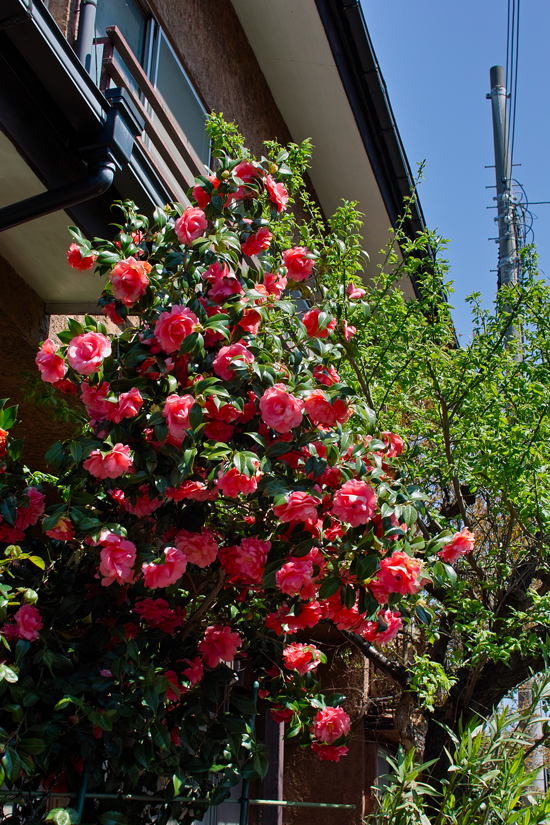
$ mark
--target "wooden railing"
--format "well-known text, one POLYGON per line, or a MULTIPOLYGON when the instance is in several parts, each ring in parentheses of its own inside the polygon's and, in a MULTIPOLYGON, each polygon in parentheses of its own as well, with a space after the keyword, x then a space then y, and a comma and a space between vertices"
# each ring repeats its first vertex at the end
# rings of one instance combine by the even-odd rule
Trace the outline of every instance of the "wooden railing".
POLYGON ((125 89, 145 122, 144 134, 137 139, 141 149, 155 169, 165 188, 170 194, 173 200, 181 200, 181 196, 194 184, 194 176, 205 173, 205 167, 142 68, 117 26, 111 26, 106 29, 107 37, 98 39, 95 43, 104 45, 100 88, 103 92, 109 87, 112 80, 116 86, 125 89), (155 157, 154 152, 161 158, 174 181, 166 176, 155 157), (159 130, 157 123, 162 127, 164 134, 159 130))

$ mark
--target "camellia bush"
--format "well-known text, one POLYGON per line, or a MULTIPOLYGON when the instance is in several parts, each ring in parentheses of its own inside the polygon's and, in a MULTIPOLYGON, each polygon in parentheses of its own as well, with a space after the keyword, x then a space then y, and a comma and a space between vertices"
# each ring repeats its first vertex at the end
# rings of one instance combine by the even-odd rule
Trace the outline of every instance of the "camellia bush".
POLYGON ((346 317, 361 310, 360 253, 354 233, 347 251, 342 237, 353 210, 345 204, 329 226, 297 223, 290 211, 307 161, 308 147, 268 147, 268 157, 254 161, 232 133, 220 140, 223 122, 212 120, 217 172, 197 179, 188 208, 175 203, 155 212, 153 225, 129 201, 119 205, 124 217, 114 240, 88 242, 75 229, 68 262, 88 278, 94 269, 105 281, 99 305, 121 331, 113 337, 97 319, 71 320, 57 339, 44 341, 36 359, 43 381, 55 391, 70 395, 87 420, 78 436, 52 446, 47 453, 51 476, 32 475, 18 464, 21 445, 8 435, 16 412, 6 406, 1 413, 0 540, 4 543, 0 742, 3 753, 0 779, 21 803, 20 821, 42 821, 48 795, 72 794, 73 820, 81 813, 84 793, 102 823, 189 821, 223 800, 240 778, 261 778, 267 769, 266 748, 255 741, 250 687, 256 679, 274 717, 323 760, 337 761, 346 755, 351 722, 337 695, 322 695, 316 674, 326 655, 307 640, 307 630, 325 621, 377 644, 391 640, 412 614, 427 621, 422 589, 429 580, 448 588, 455 577, 450 564, 473 547, 470 531, 444 531, 427 539, 416 531, 426 498, 401 475, 403 440, 394 432, 380 431, 367 401, 339 377, 340 364, 349 371, 349 344, 357 330, 346 317), (319 282, 328 266, 336 272, 345 252, 338 313, 327 313, 319 282), (141 799, 116 801, 121 792, 141 799))

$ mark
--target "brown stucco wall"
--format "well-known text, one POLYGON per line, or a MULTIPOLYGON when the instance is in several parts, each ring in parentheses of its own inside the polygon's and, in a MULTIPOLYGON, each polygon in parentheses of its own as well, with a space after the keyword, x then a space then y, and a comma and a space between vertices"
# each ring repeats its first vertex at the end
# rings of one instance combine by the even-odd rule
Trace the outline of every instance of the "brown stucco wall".
POLYGON ((151 0, 150 5, 191 77, 207 111, 223 112, 226 119, 237 122, 244 136, 246 144, 256 156, 261 154, 263 140, 278 139, 282 144, 290 141, 291 137, 236 14, 230 0, 151 0))
POLYGON ((12 404, 19 404, 19 424, 10 431, 17 438, 26 437, 22 460, 33 469, 45 470, 44 453, 48 446, 67 435, 67 425, 52 419, 52 412, 24 400, 25 378, 27 374, 38 376, 35 358, 40 342, 48 337, 49 316, 45 315, 43 302, 5 259, 0 256, 0 281, 2 292, 0 307, 0 398, 9 398, 12 404))
POLYGON ((283 809, 283 825, 361 825, 365 811, 366 793, 373 772, 372 751, 366 742, 363 727, 363 710, 368 690, 368 664, 360 653, 350 649, 349 645, 335 629, 322 625, 310 632, 307 642, 317 643, 328 655, 327 664, 318 669, 322 687, 326 691, 335 690, 347 696, 343 706, 352 719, 351 740, 349 746, 349 753, 337 762, 320 762, 316 754, 308 747, 302 749, 293 739, 286 741, 284 758, 284 800, 340 804, 355 804, 355 810, 348 810, 309 808, 283 809))

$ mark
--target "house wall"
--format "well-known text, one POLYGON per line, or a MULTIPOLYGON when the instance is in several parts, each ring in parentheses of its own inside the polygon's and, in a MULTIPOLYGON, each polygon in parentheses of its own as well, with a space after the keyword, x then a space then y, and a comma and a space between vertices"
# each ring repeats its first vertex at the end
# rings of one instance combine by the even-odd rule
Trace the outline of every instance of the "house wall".
POLYGON ((44 304, 39 297, 18 274, 8 261, 0 256, 0 283, 2 287, 2 299, 0 306, 0 398, 9 398, 10 402, 19 404, 19 424, 9 431, 17 438, 25 437, 23 460, 33 469, 45 470, 44 454, 46 446, 66 436, 66 424, 53 420, 51 412, 24 400, 26 376, 34 377, 38 375, 35 358, 40 342, 48 337, 49 317, 44 312, 44 304))
POLYGON ((362 654, 351 649, 338 631, 326 625, 320 625, 309 632, 306 642, 321 645, 328 658, 327 664, 318 669, 323 690, 327 692, 334 690, 345 695, 346 699, 342 703, 352 722, 349 751, 338 763, 327 761, 321 762, 316 754, 309 747, 303 748, 293 739, 286 741, 284 757, 284 800, 355 805, 355 810, 312 808, 283 808, 283 825, 339 825, 344 822, 348 825, 361 825, 368 799, 365 793, 372 783, 373 762, 371 748, 365 739, 363 723, 365 698, 368 694, 369 673, 368 664, 362 654))

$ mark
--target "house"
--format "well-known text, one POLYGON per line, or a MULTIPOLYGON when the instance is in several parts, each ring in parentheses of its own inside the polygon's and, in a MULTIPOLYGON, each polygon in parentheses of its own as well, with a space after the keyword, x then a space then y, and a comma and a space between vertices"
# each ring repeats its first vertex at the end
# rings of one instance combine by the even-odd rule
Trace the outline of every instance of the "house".
MULTIPOLYGON (((31 411, 23 396, 21 373, 33 370, 37 344, 56 328, 59 316, 93 313, 101 286, 98 278, 71 270, 66 263, 67 224, 77 225, 87 237, 106 236, 115 217, 110 206, 115 199, 134 199, 145 213, 170 200, 186 201, 186 190, 210 160, 204 125, 207 111, 219 111, 239 125, 253 153, 260 153, 263 139, 277 138, 281 143, 312 137, 315 150, 309 179, 324 213, 331 214, 343 197, 357 201, 365 214, 364 245, 374 267, 379 250, 389 239, 388 228, 399 219, 403 197, 411 190, 412 178, 358 0, 148 0, 3 0, 0 9, 0 275, 4 300, 0 307, 0 394, 20 402, 22 419, 29 421, 31 411)), ((287 787, 282 787, 282 747, 279 727, 264 731, 272 740, 272 752, 280 755, 261 792, 272 797, 318 802, 339 801, 357 804, 351 821, 360 822, 367 791, 374 776, 375 747, 359 736, 348 764, 331 768, 331 794, 318 768, 307 789, 289 777, 306 777, 312 769, 292 747, 287 748, 287 787)), ((33 427, 19 427, 26 438, 26 462, 40 468, 43 445, 62 433, 62 426, 41 409, 32 410, 33 427)), ((358 663, 353 674, 355 695, 364 696, 368 675, 358 663)), ((266 825, 281 821, 281 809, 257 809, 257 819, 266 825)), ((412 235, 425 224, 418 204, 405 228, 412 235)), ((345 670, 349 681, 349 668, 336 661, 328 677, 345 670)), ((403 286, 414 297, 414 283, 403 286)), ((298 818, 285 812, 285 822, 298 818)))

